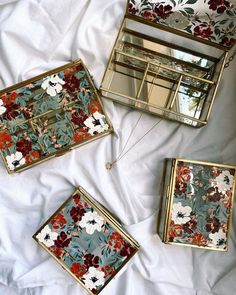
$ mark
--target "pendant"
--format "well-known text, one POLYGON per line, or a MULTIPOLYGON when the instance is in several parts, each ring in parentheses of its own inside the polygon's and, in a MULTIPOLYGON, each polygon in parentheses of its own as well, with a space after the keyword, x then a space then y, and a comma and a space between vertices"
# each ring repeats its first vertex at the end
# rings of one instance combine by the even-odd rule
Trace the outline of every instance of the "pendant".
POLYGON ((110 162, 107 162, 105 166, 107 170, 111 170, 113 166, 114 165, 110 162))

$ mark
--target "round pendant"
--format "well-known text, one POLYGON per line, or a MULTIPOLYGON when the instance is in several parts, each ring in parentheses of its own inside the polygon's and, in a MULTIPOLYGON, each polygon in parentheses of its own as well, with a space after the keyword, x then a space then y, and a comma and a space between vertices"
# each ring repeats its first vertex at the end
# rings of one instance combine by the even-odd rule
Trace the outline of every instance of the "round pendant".
POLYGON ((111 170, 113 165, 111 162, 108 162, 108 164, 107 162, 105 166, 107 170, 111 170))

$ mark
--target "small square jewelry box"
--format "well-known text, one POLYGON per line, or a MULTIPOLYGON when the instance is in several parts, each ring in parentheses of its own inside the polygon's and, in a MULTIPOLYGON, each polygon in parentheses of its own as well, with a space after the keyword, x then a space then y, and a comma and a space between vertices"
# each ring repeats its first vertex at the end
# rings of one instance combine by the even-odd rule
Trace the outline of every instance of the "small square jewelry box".
POLYGON ((235 42, 235 27, 236 7, 232 0, 219 3, 212 3, 218 1, 192 0, 165 0, 161 1, 153 0, 128 0, 127 10, 110 57, 100 90, 103 97, 111 99, 115 101, 164 118, 177 121, 195 127, 201 127, 207 124, 227 60, 228 52, 235 42))
POLYGON ((43 225, 35 234, 33 237, 57 262, 91 294, 99 294, 103 289, 116 275, 135 254, 139 248, 138 243, 128 235, 121 225, 113 215, 99 203, 92 198, 81 186, 74 193, 43 225))
POLYGON ((106 115, 92 79, 82 60, 78 60, 48 72, 0 91, 0 149, 1 155, 9 173, 18 172, 26 169, 32 166, 55 156, 60 156, 78 146, 105 135, 112 131, 111 123, 106 115))
POLYGON ((227 251, 232 213, 235 189, 236 173, 236 166, 181 159, 168 159, 166 163, 164 177, 165 175, 163 190, 163 203, 165 203, 162 209, 162 215, 160 219, 159 231, 163 238, 164 243, 202 248, 206 249, 227 251))

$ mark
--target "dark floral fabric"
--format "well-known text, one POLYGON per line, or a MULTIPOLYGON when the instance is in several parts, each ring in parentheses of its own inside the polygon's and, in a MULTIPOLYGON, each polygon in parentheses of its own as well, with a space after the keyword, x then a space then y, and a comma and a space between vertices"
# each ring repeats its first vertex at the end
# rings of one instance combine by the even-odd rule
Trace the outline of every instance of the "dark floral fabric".
POLYGON ((236 9, 235 3, 233 0, 229 1, 225 0, 165 0, 161 1, 155 0, 129 0, 128 7, 128 14, 135 15, 144 18, 150 21, 166 25, 193 35, 227 47, 232 47, 235 43, 236 23, 235 25, 236 9))
POLYGON ((206 247, 225 250, 227 246, 228 227, 232 208, 232 203, 233 189, 235 181, 235 169, 214 166, 181 161, 177 161, 175 182, 174 185, 174 191, 173 202, 171 210, 171 218, 168 229, 168 242, 193 245, 201 247, 206 247))
POLYGON ((95 88, 90 79, 85 68, 81 62, 77 62, 73 66, 69 65, 65 69, 28 84, 25 81, 25 86, 6 93, 0 96, 0 151, 5 160, 9 171, 17 171, 57 152, 62 149, 67 149, 90 139, 94 136, 109 131, 111 127, 105 115, 101 104, 95 92, 95 88))
POLYGON ((119 232, 119 229, 105 219, 103 215, 91 205, 86 202, 82 193, 78 190, 65 204, 63 208, 49 220, 42 230, 36 233, 35 237, 37 241, 46 246, 50 253, 59 259, 66 269, 72 273, 80 280, 82 284, 94 294, 98 294, 101 290, 108 282, 119 270, 135 253, 137 249, 125 236, 119 232))

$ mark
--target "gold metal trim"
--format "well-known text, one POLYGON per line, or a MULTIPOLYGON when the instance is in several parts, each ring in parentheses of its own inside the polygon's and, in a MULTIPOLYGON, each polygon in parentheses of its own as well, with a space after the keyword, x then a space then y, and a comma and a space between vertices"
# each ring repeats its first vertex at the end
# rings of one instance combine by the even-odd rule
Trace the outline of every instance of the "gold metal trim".
POLYGON ((48 252, 50 256, 56 260, 62 267, 66 271, 84 288, 90 293, 88 294, 94 295, 70 270, 66 265, 51 252, 48 249, 43 243, 39 242, 36 237, 49 222, 55 216, 64 208, 67 203, 71 201, 75 194, 81 194, 85 200, 89 205, 97 210, 104 218, 108 222, 120 233, 122 237, 123 237, 133 246, 135 250, 133 254, 127 259, 123 262, 121 266, 117 269, 116 273, 107 280, 104 285, 97 294, 99 294, 106 286, 116 275, 133 257, 138 251, 140 247, 137 241, 134 240, 127 232, 123 230, 121 224, 112 216, 110 212, 106 209, 97 201, 93 198, 80 186, 79 186, 69 198, 63 202, 63 203, 56 211, 56 212, 51 215, 36 232, 32 237, 42 248, 48 252))

